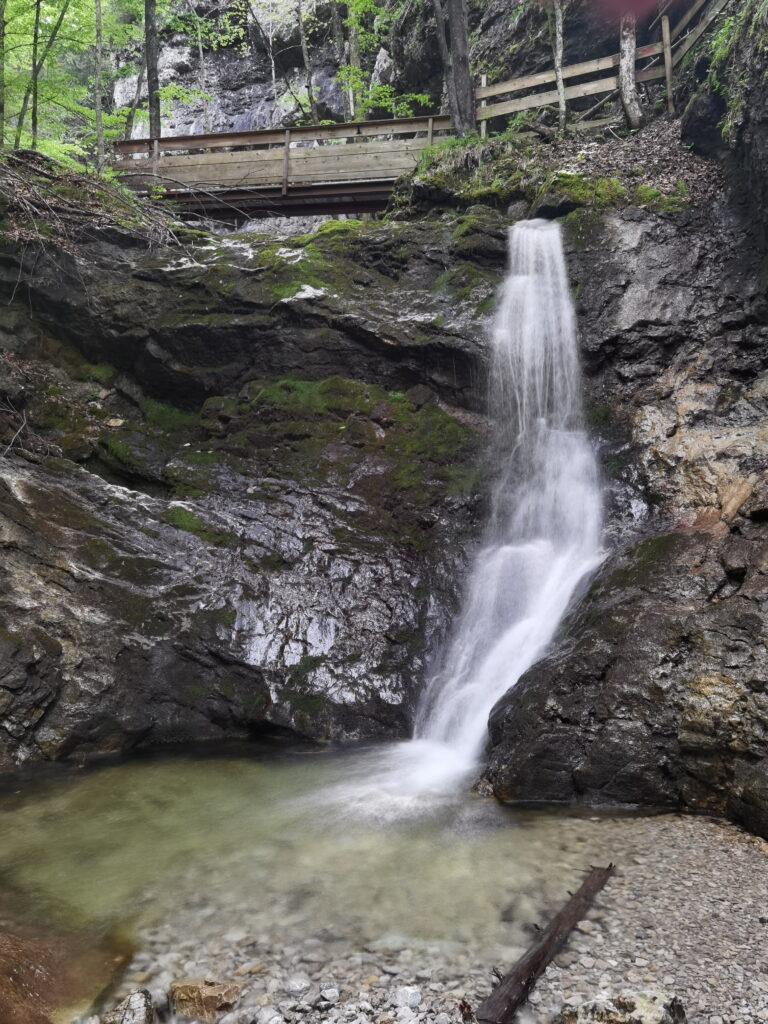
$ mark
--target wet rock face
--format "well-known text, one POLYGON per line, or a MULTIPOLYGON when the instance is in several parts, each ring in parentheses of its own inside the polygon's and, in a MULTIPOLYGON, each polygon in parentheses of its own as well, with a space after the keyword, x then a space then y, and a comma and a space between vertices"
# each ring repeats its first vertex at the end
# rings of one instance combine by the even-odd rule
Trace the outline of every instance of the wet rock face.
POLYGON ((58 252, 27 279, 34 317, 19 331, 17 309, 6 321, 14 351, 0 352, 5 445, 26 415, 19 446, 0 461, 0 544, 4 550, 0 604, 0 764, 122 751, 140 745, 238 738, 266 731, 331 740, 406 736, 430 657, 454 612, 470 540, 477 534, 485 431, 483 419, 453 404, 480 404, 482 313, 496 278, 466 258, 447 277, 436 239, 452 247, 451 227, 380 227, 341 222, 313 236, 288 240, 204 238, 183 251, 153 252, 99 240, 70 253, 58 252))
POLYGON ((22 258, 15 250, 0 256, 0 290, 10 298, 22 277, 35 319, 94 363, 106 362, 127 373, 150 393, 189 408, 260 377, 294 375, 315 379, 341 374, 400 390, 422 383, 456 404, 478 406, 483 402, 481 321, 487 315, 504 258, 503 215, 487 210, 497 232, 495 265, 490 266, 466 244, 485 235, 485 223, 456 239, 456 216, 438 224, 365 226, 356 221, 331 222, 315 235, 276 241, 255 236, 193 237, 175 250, 148 254, 128 235, 85 245, 77 253, 40 251, 22 258))
POLYGON ((4 550, 0 623, 1 767, 25 760, 123 750, 142 744, 224 739, 283 729, 321 740, 406 735, 428 655, 450 615, 464 563, 463 538, 476 528, 471 498, 458 493, 472 484, 457 467, 477 452, 477 434, 419 394, 387 400, 386 393, 338 378, 327 384, 305 385, 308 410, 280 399, 298 388, 293 382, 246 395, 239 413, 236 400, 211 400, 202 419, 210 428, 168 430, 161 445, 157 435, 124 425, 96 444, 87 468, 66 459, 32 454, 0 460, 0 544, 4 550))
POLYGON ((768 750, 768 704, 766 694, 766 541, 764 527, 745 523, 741 535, 724 540, 706 533, 677 533, 651 538, 606 564, 558 651, 531 670, 491 715, 491 735, 494 748, 489 772, 502 799, 559 800, 683 807, 729 815, 762 832, 768 824, 768 790, 765 761, 768 750))
POLYGON ((602 441, 607 478, 609 558, 550 655, 530 670, 494 709, 490 719, 491 749, 487 775, 500 799, 675 806, 729 815, 764 834, 768 831, 766 663, 765 518, 768 439, 765 429, 768 319, 759 276, 760 252, 739 219, 724 206, 714 207, 715 232, 696 219, 650 218, 630 209, 591 223, 576 214, 568 218, 573 281, 581 289, 578 302, 587 374, 588 416, 602 441))

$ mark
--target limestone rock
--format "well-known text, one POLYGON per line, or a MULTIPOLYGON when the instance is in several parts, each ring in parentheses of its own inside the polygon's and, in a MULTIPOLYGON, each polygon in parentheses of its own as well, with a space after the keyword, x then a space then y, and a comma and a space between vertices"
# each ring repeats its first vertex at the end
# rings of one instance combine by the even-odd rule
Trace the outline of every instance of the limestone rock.
POLYGON ((145 990, 139 990, 131 993, 115 1007, 101 1018, 101 1024, 155 1024, 156 1016, 153 1004, 149 993, 145 990))
POLYGON ((683 1006, 679 999, 656 995, 624 995, 608 999, 599 1000, 578 1008, 565 1007, 555 1019, 554 1024, 685 1024, 687 1017, 683 1006))
POLYGON ((234 1008, 240 997, 240 986, 233 982, 221 982, 207 978, 190 978, 174 981, 170 987, 169 1000, 175 1012, 190 1019, 214 1022, 224 1013, 234 1008))

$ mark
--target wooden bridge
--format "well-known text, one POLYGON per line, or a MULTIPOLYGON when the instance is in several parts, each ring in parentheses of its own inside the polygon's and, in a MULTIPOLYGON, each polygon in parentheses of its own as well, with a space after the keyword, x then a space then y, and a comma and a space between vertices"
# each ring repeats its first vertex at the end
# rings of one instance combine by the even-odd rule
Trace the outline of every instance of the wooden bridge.
MULTIPOLYGON (((452 134, 453 126, 449 116, 434 116, 253 131, 124 141, 117 143, 114 166, 126 184, 141 192, 162 185, 165 195, 193 214, 225 219, 251 217, 372 212, 385 208, 394 184, 401 175, 412 172, 424 150, 452 134)), ((695 0, 673 28, 667 15, 661 16, 663 41, 636 49, 637 79, 640 84, 665 80, 670 112, 674 69, 723 10, 729 0, 695 0)), ((481 134, 485 135, 489 120, 558 103, 557 92, 550 88, 556 79, 554 69, 490 85, 484 79, 476 94, 480 102, 476 112, 481 134)), ((618 89, 618 53, 563 68, 566 99, 603 96, 607 101, 618 89)), ((575 128, 608 124, 610 118, 599 121, 575 121, 575 128)))

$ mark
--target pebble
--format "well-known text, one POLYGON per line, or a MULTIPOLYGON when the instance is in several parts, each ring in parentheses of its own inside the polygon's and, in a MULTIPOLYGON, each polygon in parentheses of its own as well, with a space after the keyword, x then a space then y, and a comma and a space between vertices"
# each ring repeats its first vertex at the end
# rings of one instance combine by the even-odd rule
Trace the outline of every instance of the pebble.
POLYGON ((219 878, 207 877, 198 894, 174 905, 174 914, 139 929, 137 951, 115 996, 116 1003, 138 987, 147 987, 159 1009, 171 984, 194 962, 198 976, 224 979, 236 976, 243 989, 239 1004, 219 1024, 460 1024, 459 1001, 476 1008, 490 990, 492 967, 505 971, 532 940, 524 924, 543 921, 559 907, 573 879, 558 877, 559 867, 614 861, 619 867, 589 914, 533 989, 525 1019, 528 1024, 551 1024, 564 1007, 580 1008, 630 991, 666 999, 678 995, 686 1010, 688 1024, 755 1024, 768 1021, 768 965, 764 951, 768 929, 757 924, 758 908, 768 906, 768 845, 733 826, 705 819, 668 815, 648 818, 565 819, 561 845, 524 891, 500 891, 498 921, 467 928, 462 942, 454 934, 424 939, 366 933, 364 922, 316 921, 312 906, 296 911, 286 889, 271 888, 268 878, 252 899, 231 893, 225 865, 219 878), (501 912, 513 902, 520 909, 513 922, 504 922, 501 912))
POLYGON ((413 986, 404 986, 396 989, 394 1000, 395 1005, 399 1007, 407 1007, 413 1009, 417 1008, 420 1004, 422 1000, 422 994, 420 988, 413 986))

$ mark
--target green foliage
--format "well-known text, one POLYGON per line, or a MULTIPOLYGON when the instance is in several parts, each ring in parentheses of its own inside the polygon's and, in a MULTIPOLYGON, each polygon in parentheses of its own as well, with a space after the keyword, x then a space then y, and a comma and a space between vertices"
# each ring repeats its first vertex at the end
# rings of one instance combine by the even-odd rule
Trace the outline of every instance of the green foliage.
POLYGON ((381 110, 386 111, 388 116, 401 117, 413 117, 416 106, 426 107, 430 102, 430 97, 423 93, 409 93, 398 95, 391 85, 372 84, 370 73, 352 65, 343 65, 334 78, 343 89, 351 89, 356 99, 355 120, 364 120, 370 117, 372 113, 381 110))
MULTIPOLYGON (((739 42, 748 38, 753 48, 765 52, 768 48, 768 0, 744 0, 738 5, 735 13, 723 19, 718 30, 710 39, 707 45, 710 67, 707 80, 709 87, 720 94, 726 102, 727 110, 720 126, 724 139, 731 140, 735 134, 744 97, 745 73, 738 60, 739 42)), ((686 59, 694 60, 698 48, 694 48, 686 59)))
POLYGON ((399 13, 402 5, 394 4, 390 6, 377 0, 346 0, 346 7, 347 11, 346 26, 357 32, 361 50, 365 52, 376 49, 380 43, 383 36, 399 13))
POLYGON ((450 136, 431 146, 425 147, 420 154, 415 171, 416 175, 422 175, 441 162, 448 156, 472 150, 480 141, 480 137, 476 134, 470 134, 463 137, 457 136, 450 136))

